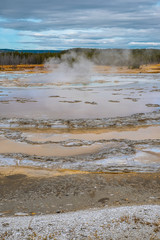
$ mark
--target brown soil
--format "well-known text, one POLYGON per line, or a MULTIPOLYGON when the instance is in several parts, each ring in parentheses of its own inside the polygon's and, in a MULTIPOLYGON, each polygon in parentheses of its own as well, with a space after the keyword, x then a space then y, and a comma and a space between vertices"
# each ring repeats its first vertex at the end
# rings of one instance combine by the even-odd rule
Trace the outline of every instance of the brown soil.
POLYGON ((61 213, 62 212, 73 211, 90 208, 108 206, 115 206, 149 204, 160 204, 160 173, 127 173, 123 174, 85 173, 78 171, 73 172, 64 170, 59 171, 59 176, 54 175, 56 171, 49 170, 47 175, 47 170, 33 169, 23 168, 16 172, 12 171, 8 168, 5 172, 1 171, 0 180, 0 214, 5 216, 9 215, 13 215, 17 213, 25 213, 29 215, 36 214, 61 213))

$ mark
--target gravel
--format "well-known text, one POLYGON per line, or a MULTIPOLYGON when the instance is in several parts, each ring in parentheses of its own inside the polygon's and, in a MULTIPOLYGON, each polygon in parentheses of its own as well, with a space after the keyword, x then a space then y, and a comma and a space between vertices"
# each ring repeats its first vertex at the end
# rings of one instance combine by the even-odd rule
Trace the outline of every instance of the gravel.
POLYGON ((81 211, 66 213, 50 215, 28 216, 6 217, 0 217, 0 239, 18 240, 33 239, 57 239, 61 240, 82 239, 111 239, 115 240, 122 239, 127 239, 132 240, 139 239, 139 240, 143 239, 147 240, 152 239, 156 240, 160 239, 160 205, 143 205, 141 206, 129 206, 114 208, 109 208, 107 207, 99 209, 81 211))

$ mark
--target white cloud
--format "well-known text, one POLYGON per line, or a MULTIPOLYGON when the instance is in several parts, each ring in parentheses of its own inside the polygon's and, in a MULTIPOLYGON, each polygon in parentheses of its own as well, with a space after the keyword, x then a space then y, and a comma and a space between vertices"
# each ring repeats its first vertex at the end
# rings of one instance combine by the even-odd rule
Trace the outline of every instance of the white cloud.
POLYGON ((160 46, 160 42, 130 42, 129 45, 133 45, 146 46, 160 46))

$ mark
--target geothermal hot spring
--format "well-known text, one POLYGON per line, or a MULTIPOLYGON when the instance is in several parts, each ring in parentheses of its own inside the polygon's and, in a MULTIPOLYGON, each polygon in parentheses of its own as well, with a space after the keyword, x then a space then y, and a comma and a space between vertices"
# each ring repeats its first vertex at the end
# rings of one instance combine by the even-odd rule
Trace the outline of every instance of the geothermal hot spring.
POLYGON ((152 239, 159 239, 159 209, 160 197, 159 192, 160 174, 160 73, 140 73, 141 69, 135 72, 128 69, 124 71, 106 66, 95 66, 83 59, 71 66, 66 63, 59 64, 51 63, 45 66, 37 66, 36 68, 20 67, 10 70, 6 67, 0 73, 0 239, 10 240, 41 239, 125 239, 128 235, 130 239, 152 239))
POLYGON ((42 72, 35 68, 32 72, 26 71, 15 71, 9 72, 5 71, 0 74, 0 163, 2 171, 8 167, 16 166, 16 168, 22 167, 59 170, 97 172, 110 172, 114 173, 133 172, 158 172, 160 169, 160 74, 149 74, 145 73, 131 74, 121 74, 115 71, 111 72, 107 71, 106 67, 91 66, 87 66, 77 65, 70 69, 67 65, 54 66, 50 66, 49 71, 42 72))

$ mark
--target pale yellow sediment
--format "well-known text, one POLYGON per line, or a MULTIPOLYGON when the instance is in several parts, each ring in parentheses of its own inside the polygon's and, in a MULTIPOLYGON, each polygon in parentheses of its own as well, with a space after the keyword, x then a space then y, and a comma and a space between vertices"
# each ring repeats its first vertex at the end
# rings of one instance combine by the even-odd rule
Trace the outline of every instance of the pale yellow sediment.
POLYGON ((17 175, 22 174, 27 176, 28 177, 41 177, 45 178, 60 176, 66 175, 81 174, 87 174, 90 172, 77 170, 63 169, 49 169, 34 167, 16 166, 1 166, 0 169, 0 176, 6 176, 17 175))
POLYGON ((99 72, 100 73, 122 73, 126 74, 125 73, 129 74, 146 73, 160 73, 160 64, 149 64, 145 65, 142 65, 138 68, 133 69, 126 66, 117 67, 113 66, 108 66, 98 65, 94 67, 95 71, 99 72))
MULTIPOLYGON (((126 66, 118 66, 120 67, 114 66, 100 65, 96 65, 95 64, 94 69, 96 72, 105 73, 125 73, 129 74, 143 73, 160 73, 160 64, 148 64, 146 65, 142 65, 138 68, 133 69, 126 66)), ((50 71, 50 70, 46 65, 42 64, 23 64, 19 65, 0 65, 0 71, 22 71, 26 70, 31 73, 41 72, 46 73, 50 71)), ((56 68, 56 65, 55 66, 56 68)))

